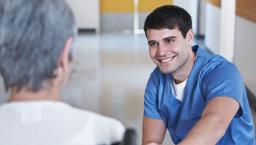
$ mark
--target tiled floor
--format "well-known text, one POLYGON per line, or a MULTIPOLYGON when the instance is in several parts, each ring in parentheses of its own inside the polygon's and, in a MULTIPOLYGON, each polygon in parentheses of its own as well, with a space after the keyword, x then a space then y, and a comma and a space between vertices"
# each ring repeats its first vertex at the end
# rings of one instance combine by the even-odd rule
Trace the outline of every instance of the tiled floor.
MULTIPOLYGON (((71 78, 63 92, 63 100, 68 102, 77 107, 94 111, 120 120, 126 127, 130 127, 136 129, 138 136, 138 142, 141 143, 141 134, 143 111, 143 100, 144 90, 149 76, 154 67, 154 65, 148 55, 148 51, 147 42, 144 35, 137 35, 105 34, 103 35, 82 35, 78 37, 74 46, 74 53, 73 72, 71 78)), ((171 144, 168 138, 165 144, 171 144)))
MULTIPOLYGON (((146 38, 142 35, 137 35, 107 34, 102 35, 83 35, 79 36, 74 47, 74 59, 73 66, 74 72, 70 81, 63 92, 63 100, 64 100, 78 107, 91 110, 117 119, 124 123, 126 127, 130 127, 136 129, 138 136, 138 142, 141 143, 141 134, 143 111, 143 95, 147 80, 151 72, 155 66, 148 55, 148 50, 146 38)), ((172 145, 171 137, 167 137, 162 145, 172 145)), ((201 40, 196 40, 196 43, 203 44, 201 40)), ((166 136, 169 136, 168 131, 166 136)), ((253 113, 255 119, 255 112, 254 114, 253 113)))
MULTIPOLYGON (((62 99, 72 105, 83 109, 87 109, 108 116, 113 117, 121 121, 126 127, 130 127, 136 129, 138 136, 138 143, 141 144, 141 134, 143 111, 143 95, 147 80, 154 66, 148 55, 147 43, 144 35, 131 35, 111 34, 97 35, 93 34, 89 35, 79 35, 73 47, 74 59, 72 64, 73 68, 71 78, 62 92, 62 99)), ((1 82, 0 90, 1 92, 0 97, 0 102, 5 102, 7 99, 1 82)), ((163 145, 172 145, 169 137, 167 137, 163 145)))
POLYGON ((126 127, 130 127, 136 129, 139 140, 141 137, 141 133, 143 110, 143 98, 144 90, 148 77, 154 66, 149 57, 148 58, 147 42, 143 35, 136 36, 132 35, 121 35, 118 34, 114 35, 107 34, 103 35, 83 35, 78 37, 74 46, 74 52, 73 73, 70 81, 63 92, 63 100, 64 100, 78 107, 91 110, 117 119, 124 123, 126 127))

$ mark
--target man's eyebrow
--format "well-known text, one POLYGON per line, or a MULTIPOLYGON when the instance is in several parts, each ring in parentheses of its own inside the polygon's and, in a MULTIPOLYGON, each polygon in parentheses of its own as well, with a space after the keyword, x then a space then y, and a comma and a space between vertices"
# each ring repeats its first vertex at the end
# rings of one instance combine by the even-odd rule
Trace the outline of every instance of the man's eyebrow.
POLYGON ((169 39, 174 39, 178 37, 176 36, 168 36, 162 39, 164 40, 169 39))
MULTIPOLYGON (((176 39, 178 37, 176 36, 168 36, 164 38, 163 39, 163 40, 170 39, 176 39)), ((148 40, 148 44, 153 43, 159 43, 157 41, 153 40, 148 40)))

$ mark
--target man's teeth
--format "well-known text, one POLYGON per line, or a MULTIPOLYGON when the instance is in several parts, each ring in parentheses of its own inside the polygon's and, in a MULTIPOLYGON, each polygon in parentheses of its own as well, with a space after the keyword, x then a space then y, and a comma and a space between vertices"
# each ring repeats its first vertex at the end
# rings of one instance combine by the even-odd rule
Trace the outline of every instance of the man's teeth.
POLYGON ((159 61, 163 63, 168 62, 174 59, 175 56, 172 57, 160 60, 159 61))

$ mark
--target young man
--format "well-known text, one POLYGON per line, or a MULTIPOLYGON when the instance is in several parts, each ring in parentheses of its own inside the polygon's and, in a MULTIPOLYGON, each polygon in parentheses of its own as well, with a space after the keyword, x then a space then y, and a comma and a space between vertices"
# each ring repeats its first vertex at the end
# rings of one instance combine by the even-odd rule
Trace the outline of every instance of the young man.
POLYGON ((143 144, 162 144, 167 128, 174 143, 180 145, 246 145, 255 145, 254 130, 253 123, 249 107, 246 93, 244 83, 236 67, 222 57, 217 55, 211 55, 196 45, 192 47, 194 36, 192 28, 191 16, 183 9, 177 6, 171 5, 167 5, 158 8, 147 16, 144 26, 144 30, 148 41, 149 53, 153 61, 157 66, 149 78, 145 92, 144 105, 143 134, 143 144))
POLYGON ((68 77, 70 69, 69 64, 71 51, 70 50, 75 33, 75 25, 74 18, 70 9, 63 0, 0 0, 0 71, 3 78, 6 89, 10 91, 10 97, 9 102, 0 106, 0 145, 87 145, 110 144, 122 140, 124 127, 119 121, 87 111, 74 108, 65 103, 60 102, 60 90, 65 81, 68 77))

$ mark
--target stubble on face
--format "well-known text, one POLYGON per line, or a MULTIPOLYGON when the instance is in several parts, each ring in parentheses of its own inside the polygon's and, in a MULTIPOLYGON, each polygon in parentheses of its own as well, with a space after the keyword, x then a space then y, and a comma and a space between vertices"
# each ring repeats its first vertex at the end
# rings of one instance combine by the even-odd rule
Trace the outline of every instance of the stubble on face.
POLYGON ((155 64, 160 68, 161 72, 166 73, 172 73, 177 71, 185 65, 188 60, 190 48, 192 47, 188 48, 188 47, 186 39, 182 36, 181 32, 176 28, 171 30, 169 29, 150 29, 147 31, 147 35, 149 46, 149 52, 152 59, 155 64))

